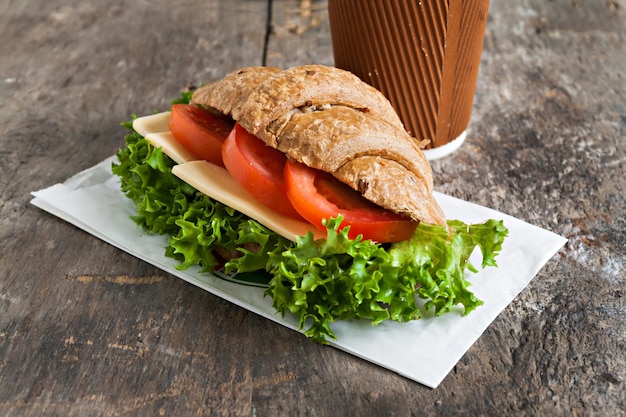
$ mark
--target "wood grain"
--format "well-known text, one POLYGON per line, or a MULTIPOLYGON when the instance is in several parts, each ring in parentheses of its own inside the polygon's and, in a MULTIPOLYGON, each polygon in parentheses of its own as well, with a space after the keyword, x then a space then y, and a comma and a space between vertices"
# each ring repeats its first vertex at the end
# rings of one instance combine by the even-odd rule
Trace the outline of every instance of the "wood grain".
POLYGON ((622 416, 626 407, 625 201, 626 127, 626 4, 622 1, 601 2, 522 0, 513 7, 503 0, 492 1, 473 115, 467 142, 455 155, 433 163, 436 190, 502 211, 567 237, 569 243, 491 325, 437 389, 429 389, 339 350, 310 343, 300 335, 183 282, 29 205, 30 192, 59 182, 113 154, 122 143, 121 120, 163 109, 186 85, 211 81, 238 67, 265 63, 285 68, 302 63, 333 64, 325 1, 289 0, 165 1, 0 0, 0 385, 0 416, 206 416, 210 415, 299 416, 423 415, 622 416))

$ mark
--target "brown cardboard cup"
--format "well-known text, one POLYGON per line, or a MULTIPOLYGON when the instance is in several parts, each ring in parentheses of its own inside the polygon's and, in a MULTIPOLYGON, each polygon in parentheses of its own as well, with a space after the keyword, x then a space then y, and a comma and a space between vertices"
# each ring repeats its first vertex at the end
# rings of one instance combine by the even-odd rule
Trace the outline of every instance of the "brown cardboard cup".
POLYGON ((385 94, 395 108, 409 133, 419 140, 427 139, 431 141, 426 153, 429 160, 444 156, 457 149, 463 142, 471 115, 490 0, 328 0, 328 8, 335 62, 335 66, 350 71, 385 94))

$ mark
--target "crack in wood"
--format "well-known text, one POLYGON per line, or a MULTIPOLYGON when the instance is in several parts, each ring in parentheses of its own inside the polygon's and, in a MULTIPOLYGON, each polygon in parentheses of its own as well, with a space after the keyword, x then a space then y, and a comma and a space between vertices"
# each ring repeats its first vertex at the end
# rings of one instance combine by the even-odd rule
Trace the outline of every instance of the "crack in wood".
POLYGON ((272 16, 273 0, 268 0, 267 12, 267 16, 266 20, 264 41, 263 45, 262 62, 262 66, 266 66, 267 62, 267 58, 270 36, 271 38, 273 24, 272 23, 272 16))
POLYGON ((110 276, 98 276, 84 275, 80 275, 75 277, 77 281, 85 283, 98 282, 105 282, 112 283, 120 285, 138 285, 153 284, 162 281, 164 278, 161 276, 156 276, 134 277, 126 275, 110 276))

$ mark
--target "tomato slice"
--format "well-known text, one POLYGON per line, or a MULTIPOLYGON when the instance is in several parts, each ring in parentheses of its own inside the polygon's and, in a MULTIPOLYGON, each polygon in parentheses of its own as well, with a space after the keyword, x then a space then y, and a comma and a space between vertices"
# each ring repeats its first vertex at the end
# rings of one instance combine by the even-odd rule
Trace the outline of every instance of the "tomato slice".
POLYGON ((302 219, 287 198, 283 176, 286 157, 283 153, 265 144, 262 140, 251 134, 237 123, 222 146, 222 156, 225 166, 234 178, 240 184, 260 202, 277 212, 293 218, 302 219))
POLYGON ((320 229, 325 230, 321 220, 339 216, 340 213, 343 217, 341 228, 350 226, 348 236, 352 239, 361 234, 364 239, 370 239, 381 243, 402 241, 410 238, 413 234, 418 223, 408 218, 385 209, 369 201, 356 191, 327 173, 309 167, 296 161, 289 159, 285 166, 285 184, 288 197, 297 211, 308 221, 320 229))
POLYGON ((226 116, 215 113, 203 108, 194 105, 184 104, 173 104, 169 126, 170 131, 178 141, 191 153, 199 159, 206 160, 218 165, 223 166, 221 148, 222 144, 232 129, 234 124, 233 120, 226 116))

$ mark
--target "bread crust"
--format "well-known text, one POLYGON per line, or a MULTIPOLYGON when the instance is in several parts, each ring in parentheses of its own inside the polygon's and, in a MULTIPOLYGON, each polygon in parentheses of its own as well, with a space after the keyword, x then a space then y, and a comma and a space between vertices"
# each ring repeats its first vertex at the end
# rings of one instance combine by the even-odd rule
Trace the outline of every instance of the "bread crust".
POLYGON ((230 116, 245 128, 271 146, 285 153, 290 157, 311 167, 328 172, 379 206, 427 223, 445 225, 445 216, 432 195, 433 187, 432 171, 418 141, 406 132, 398 116, 387 99, 378 91, 349 72, 332 67, 317 65, 306 65, 283 70, 271 67, 251 67, 235 71, 221 80, 200 88, 193 94, 192 103, 210 107, 230 116))

